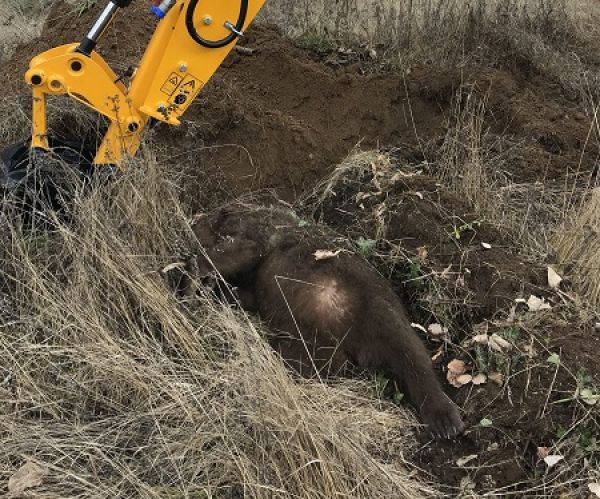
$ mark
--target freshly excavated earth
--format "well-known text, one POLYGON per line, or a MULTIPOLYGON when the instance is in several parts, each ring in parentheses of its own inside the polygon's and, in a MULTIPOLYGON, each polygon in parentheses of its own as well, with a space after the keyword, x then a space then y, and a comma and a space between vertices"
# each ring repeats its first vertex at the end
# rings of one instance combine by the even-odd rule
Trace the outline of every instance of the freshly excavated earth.
MULTIPOLYGON (((242 44, 253 49, 251 56, 233 52, 188 112, 180 129, 158 125, 148 137, 160 160, 188 177, 183 196, 191 213, 260 189, 271 189, 280 197, 293 203, 315 187, 356 146, 409 151, 403 163, 423 164, 447 131, 448 121, 455 107, 454 96, 465 84, 485 98, 488 133, 509 139, 513 147, 501 173, 516 183, 571 184, 573 171, 582 176, 595 168, 598 145, 587 140, 591 124, 578 103, 565 96, 559 87, 538 76, 495 68, 469 67, 458 69, 416 68, 407 75, 379 69, 373 61, 357 58, 352 64, 336 60, 336 53, 323 57, 301 49, 270 26, 253 25, 242 44)), ((518 334, 519 369, 501 389, 492 383, 454 390, 449 394, 460 403, 472 428, 465 437, 451 444, 424 446, 415 459, 445 484, 457 487, 467 474, 482 489, 509 486, 546 472, 536 453, 537 447, 551 446, 559 429, 569 427, 582 413, 580 405, 556 403, 576 390, 575 380, 544 361, 550 352, 561 352, 561 362, 571 363, 573 373, 581 366, 598 379, 600 364, 591 345, 599 342, 593 327, 571 326, 576 317, 543 315, 531 329, 502 323, 514 299, 533 293, 550 297, 544 267, 523 260, 501 233, 478 222, 466 203, 425 175, 414 175, 378 194, 377 203, 388 202, 387 239, 402 244, 403 250, 414 258, 424 247, 427 251, 426 267, 441 273, 448 267, 469 303, 457 312, 463 316, 457 328, 462 335, 474 324, 496 319, 489 332, 518 334), (468 226, 460 241, 451 240, 452 221, 460 220, 468 226), (538 356, 531 357, 524 345, 533 334, 545 341, 534 343, 538 356), (466 468, 456 464, 457 458, 476 455, 466 468), (492 429, 477 426, 484 416, 494 421, 492 429), (491 243, 492 249, 484 252, 481 242, 491 243)), ((79 15, 67 3, 56 2, 40 37, 19 49, 3 67, 0 82, 6 93, 26 101, 28 90, 20 77, 35 54, 60 44, 78 41, 94 23, 99 7, 79 15)), ((139 61, 155 23, 144 2, 136 2, 115 21, 98 49, 118 72, 139 61)), ((340 194, 320 207, 322 219, 350 237, 372 237, 373 220, 354 201, 363 188, 340 194)), ((403 287, 406 276, 392 276, 415 317, 423 322, 433 319, 403 287)), ((439 366, 457 356, 473 363, 473 351, 448 343, 439 366)), ((68 134, 68 118, 52 125, 57 132, 68 134)), ((430 339, 429 347, 438 348, 440 344, 430 339)), ((454 338, 458 345, 465 337, 454 338)))
MULTIPOLYGON (((434 144, 444 134, 456 91, 468 84, 485 96, 490 132, 512 137, 519 146, 504 169, 514 182, 563 180, 569 171, 582 173, 595 167, 594 150, 580 154, 591 124, 576 104, 564 97, 559 87, 532 76, 514 74, 505 70, 475 67, 447 70, 425 67, 406 74, 373 71, 373 61, 356 61, 350 64, 335 63, 335 54, 324 64, 321 58, 298 47, 271 27, 254 24, 241 44, 255 49, 251 56, 233 52, 188 112, 181 128, 175 130, 161 124, 152 134, 152 140, 163 149, 160 158, 192 176, 207 191, 205 196, 192 196, 201 203, 219 196, 227 197, 262 188, 274 188, 281 197, 291 200, 314 185, 357 145, 361 147, 434 144), (210 178, 212 183, 210 188, 203 184, 210 178)), ((99 12, 99 6, 79 15, 68 3, 56 2, 40 37, 20 48, 4 67, 0 82, 8 94, 28 92, 21 78, 32 56, 57 45, 79 41, 93 23, 99 12)), ((143 1, 135 3, 120 14, 101 42, 98 50, 118 72, 138 62, 156 23, 143 1)))

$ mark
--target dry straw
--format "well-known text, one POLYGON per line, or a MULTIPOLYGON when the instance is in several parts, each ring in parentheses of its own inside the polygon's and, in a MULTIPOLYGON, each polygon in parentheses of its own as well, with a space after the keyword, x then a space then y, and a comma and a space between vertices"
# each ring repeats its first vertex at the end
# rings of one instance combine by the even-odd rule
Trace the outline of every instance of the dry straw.
POLYGON ((35 461, 50 470, 35 492, 35 497, 283 497, 314 498, 349 497, 431 497, 436 492, 414 478, 401 456, 413 447, 412 419, 400 410, 378 401, 363 382, 341 381, 330 386, 294 379, 263 339, 260 327, 243 314, 220 304, 208 293, 193 303, 181 304, 169 289, 160 270, 184 253, 196 250, 187 221, 177 201, 177 190, 151 157, 134 162, 126 174, 75 201, 68 225, 50 215, 54 230, 19 229, 9 209, 4 216, 2 259, 3 318, 0 339, 0 488, 25 461, 35 461))

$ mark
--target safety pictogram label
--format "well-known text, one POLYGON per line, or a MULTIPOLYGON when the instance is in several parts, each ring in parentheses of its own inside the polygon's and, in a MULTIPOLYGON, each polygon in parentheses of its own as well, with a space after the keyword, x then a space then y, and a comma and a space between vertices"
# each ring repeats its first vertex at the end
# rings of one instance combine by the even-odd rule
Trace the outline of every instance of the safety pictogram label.
POLYGON ((174 93, 184 78, 176 73, 171 73, 171 74, 164 83, 161 89, 162 92, 170 96, 174 93))
POLYGON ((183 106, 184 104, 188 103, 194 99, 203 87, 204 83, 200 80, 192 75, 187 75, 179 85, 176 90, 171 96, 169 102, 173 103, 179 106, 183 106))

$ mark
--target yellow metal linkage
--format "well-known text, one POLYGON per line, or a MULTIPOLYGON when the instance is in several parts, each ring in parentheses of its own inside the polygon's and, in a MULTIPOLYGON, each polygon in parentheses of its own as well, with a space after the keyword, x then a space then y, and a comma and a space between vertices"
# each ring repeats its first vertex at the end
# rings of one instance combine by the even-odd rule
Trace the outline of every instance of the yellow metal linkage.
MULTIPOLYGON (((66 94, 107 117, 111 124, 97 153, 94 163, 119 165, 126 156, 134 156, 139 149, 144 130, 151 118, 173 125, 178 125, 182 116, 234 47, 235 42, 221 48, 207 48, 198 44, 190 37, 185 23, 186 13, 191 0, 177 0, 164 19, 160 21, 128 89, 98 53, 92 52, 90 57, 76 51, 78 44, 66 45, 52 49, 34 58, 25 77, 33 90, 33 120, 32 147, 47 149, 46 96, 66 94)), ((239 15, 240 0, 200 0, 194 16, 194 26, 198 34, 206 40, 220 40, 232 33, 225 23, 235 23, 239 15)), ((253 20, 266 0, 249 0, 246 28, 253 20)))

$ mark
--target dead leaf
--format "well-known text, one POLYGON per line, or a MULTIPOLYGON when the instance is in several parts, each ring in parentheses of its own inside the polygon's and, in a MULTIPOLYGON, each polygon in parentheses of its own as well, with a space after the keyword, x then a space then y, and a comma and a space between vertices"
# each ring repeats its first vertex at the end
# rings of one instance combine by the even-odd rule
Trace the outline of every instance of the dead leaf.
POLYGON ((550 287, 554 289, 558 289, 563 279, 553 268, 549 267, 547 268, 548 274, 548 283, 550 287))
POLYGON ((493 422, 492 419, 488 418, 484 418, 480 420, 480 426, 485 428, 493 426, 493 422))
POLYGON ((417 248, 417 254, 420 260, 424 261, 427 259, 428 255, 428 250, 426 246, 422 246, 417 248))
POLYGON ((459 388, 468 383, 472 381, 472 376, 466 374, 466 366, 464 362, 457 359, 455 359, 448 363, 447 368, 448 366, 447 378, 448 382, 453 386, 459 388))
POLYGON ((313 255, 317 261, 330 259, 333 258, 337 257, 343 250, 339 249, 335 251, 325 250, 318 250, 313 253, 313 255))
POLYGON ((173 270, 178 269, 182 270, 186 267, 184 262, 174 262, 164 267, 161 271, 162 274, 166 274, 173 270))
POLYGON ((497 352, 503 352, 512 349, 512 344, 497 334, 495 333, 491 335, 488 341, 488 346, 493 350, 497 352))
POLYGON ((580 393, 579 396, 584 403, 588 405, 593 406, 597 404, 600 399, 600 394, 596 393, 592 390, 588 388, 583 388, 580 393))
POLYGON ((598 497, 600 497, 600 483, 596 482, 594 482, 588 484, 588 488, 590 492, 598 497))
POLYGON ((411 327, 412 327, 421 331, 426 334, 427 333, 427 329, 423 326, 417 323, 411 323, 411 327))
POLYGON ((478 454, 471 454, 458 459, 456 462, 456 466, 462 467, 464 466, 473 460, 478 458, 478 454))
POLYGON ((548 468, 551 468, 557 464, 564 459, 564 456, 558 455, 549 455, 544 458, 544 462, 547 464, 548 468))
POLYGON ((484 249, 488 250, 492 249, 492 245, 488 243, 484 242, 481 243, 481 244, 484 249))
POLYGON ((473 376, 469 374, 462 374, 464 375, 457 376, 451 384, 456 387, 458 388, 463 386, 472 382, 473 378, 473 376))
POLYGON ((480 344, 488 344, 489 340, 489 336, 486 334, 481 334, 474 337, 473 338, 473 342, 480 344))
POLYGON ((487 381, 487 376, 485 375, 486 374, 480 373, 476 375, 475 375, 472 380, 473 385, 478 385, 485 384, 487 381))
POLYGON ((457 375, 464 374, 466 371, 466 366, 464 361, 456 359, 453 359, 453 360, 449 362, 447 366, 448 370, 448 372, 452 372, 452 373, 457 375))
POLYGON ((542 460, 549 456, 550 452, 550 449, 547 447, 537 447, 537 452, 538 458, 542 460))
POLYGON ((18 498, 27 490, 41 485, 48 470, 33 462, 27 462, 9 478, 8 485, 9 497, 18 498))
POLYGON ((448 332, 448 329, 437 323, 433 323, 428 326, 428 329, 429 333, 435 336, 439 336, 444 334, 448 332))
POLYGON ((504 376, 503 374, 498 372, 493 372, 495 373, 491 373, 488 375, 488 379, 493 382, 500 386, 502 386, 504 380, 504 376))
POLYGON ((540 298, 532 294, 527 301, 527 304, 530 311, 535 312, 543 310, 549 310, 552 308, 550 304, 546 302, 543 298, 540 298))

